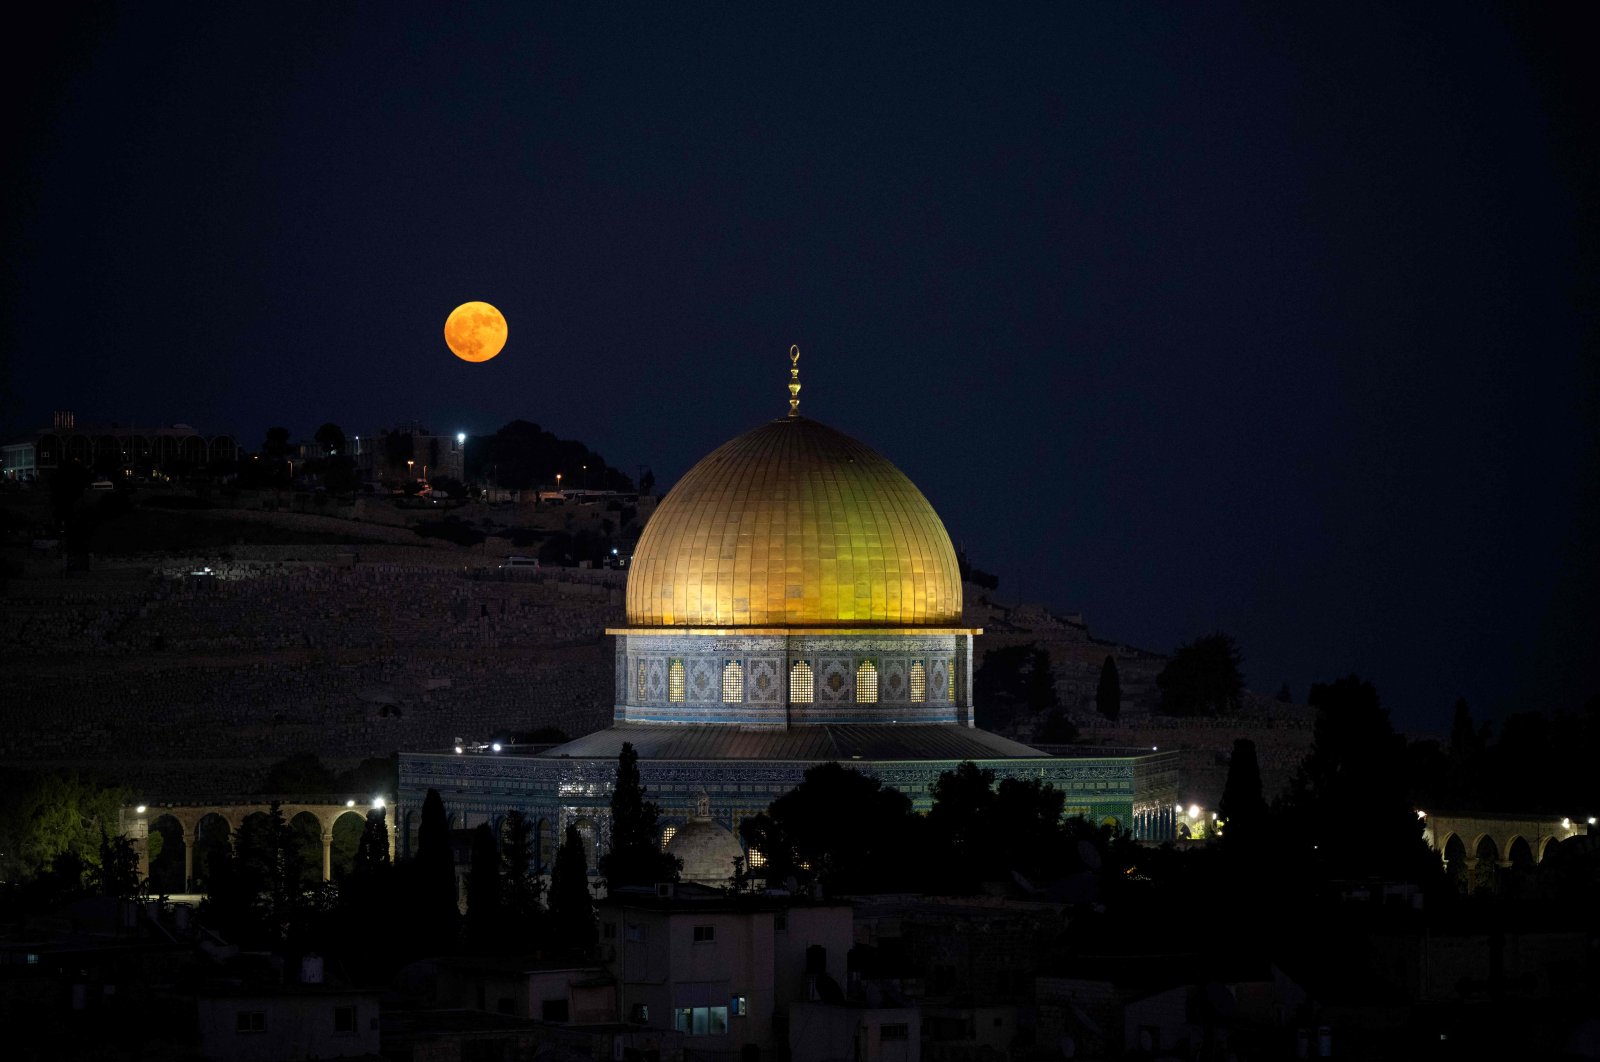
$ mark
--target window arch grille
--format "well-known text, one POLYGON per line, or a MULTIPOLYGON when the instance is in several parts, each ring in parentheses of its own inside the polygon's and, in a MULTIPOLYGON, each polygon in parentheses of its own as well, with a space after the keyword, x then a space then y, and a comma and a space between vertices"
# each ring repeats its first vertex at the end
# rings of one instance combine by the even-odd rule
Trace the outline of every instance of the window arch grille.
POLYGON ((950 658, 948 664, 948 671, 947 688, 949 692, 949 698, 952 703, 959 703, 960 699, 957 684, 958 680, 957 663, 956 658, 950 658))
POLYGON ((862 660, 857 669, 856 676, 856 703, 878 703, 878 674, 874 663, 870 660, 862 660))
POLYGON ((922 703, 927 701, 927 677, 926 668, 922 660, 916 660, 911 663, 909 682, 909 698, 912 703, 922 703))
POLYGON ((744 696, 744 683, 742 665, 738 660, 727 660, 724 665, 722 673, 722 702, 729 704, 742 703, 744 696))
POLYGON ((684 703, 686 699, 686 681, 684 664, 681 659, 672 659, 669 664, 668 675, 668 698, 670 703, 684 703))
POLYGON ((800 704, 809 704, 814 702, 814 682, 812 669, 807 661, 797 660, 792 664, 790 672, 790 702, 800 704))
POLYGON ((646 667, 643 661, 637 662, 636 677, 636 700, 642 703, 646 694, 646 667))

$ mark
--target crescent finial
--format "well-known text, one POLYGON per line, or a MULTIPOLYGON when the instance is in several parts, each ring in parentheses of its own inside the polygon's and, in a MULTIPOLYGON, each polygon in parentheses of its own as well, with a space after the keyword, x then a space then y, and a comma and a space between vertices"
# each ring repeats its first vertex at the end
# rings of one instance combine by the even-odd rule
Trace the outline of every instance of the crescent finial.
POLYGON ((799 380, 798 363, 800 352, 798 345, 794 344, 790 346, 789 355, 791 363, 790 380, 787 386, 789 393, 789 416, 793 417, 798 416, 799 394, 801 387, 799 380))

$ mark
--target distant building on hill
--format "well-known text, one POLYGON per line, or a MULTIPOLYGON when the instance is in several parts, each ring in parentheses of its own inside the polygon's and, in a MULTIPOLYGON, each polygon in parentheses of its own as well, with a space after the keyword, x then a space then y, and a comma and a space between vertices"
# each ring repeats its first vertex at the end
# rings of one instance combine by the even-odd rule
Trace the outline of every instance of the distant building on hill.
POLYGON ((354 458, 358 476, 365 482, 376 484, 446 477, 464 481, 465 438, 463 434, 440 435, 417 422, 399 424, 395 427, 352 436, 348 443, 350 456, 354 458))
POLYGON ((140 427, 120 425, 79 426, 72 411, 54 412, 51 427, 33 430, 0 446, 0 477, 12 481, 46 480, 61 466, 76 463, 109 477, 131 479, 231 465, 238 460, 240 449, 234 436, 227 434, 207 435, 182 422, 166 427, 140 427))

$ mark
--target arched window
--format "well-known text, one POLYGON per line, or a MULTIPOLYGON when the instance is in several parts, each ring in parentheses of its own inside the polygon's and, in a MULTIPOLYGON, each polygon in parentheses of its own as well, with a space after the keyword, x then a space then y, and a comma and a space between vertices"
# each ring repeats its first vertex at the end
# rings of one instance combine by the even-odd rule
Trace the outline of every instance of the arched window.
POLYGON ((872 660, 864 660, 858 665, 856 676, 856 703, 878 703, 878 677, 876 668, 872 660))
POLYGON ((675 836, 678 828, 676 825, 667 825, 662 831, 660 846, 661 850, 665 851, 667 847, 675 836))
POLYGON ((927 698, 927 677, 925 665, 921 660, 912 661, 909 680, 910 702, 915 703, 924 703, 927 698))
POLYGON ((805 704, 814 703, 814 694, 813 673, 808 661, 798 660, 792 664, 790 674, 790 703, 805 704))
POLYGON ((950 658, 948 670, 948 682, 949 698, 952 703, 959 703, 959 695, 957 685, 958 676, 956 658, 950 658))
POLYGON ((750 869, 758 869, 766 865, 767 860, 764 854, 758 847, 752 845, 748 847, 747 856, 747 864, 750 869))
POLYGON ((644 661, 639 661, 637 665, 636 676, 636 701, 643 702, 646 692, 646 669, 644 661))
POLYGON ((672 659, 669 663, 668 686, 669 703, 684 703, 686 699, 686 684, 684 663, 681 659, 672 659))
POLYGON ((722 702, 728 704, 742 703, 743 697, 743 674, 741 662, 734 660, 727 660, 724 665, 722 676, 722 702))

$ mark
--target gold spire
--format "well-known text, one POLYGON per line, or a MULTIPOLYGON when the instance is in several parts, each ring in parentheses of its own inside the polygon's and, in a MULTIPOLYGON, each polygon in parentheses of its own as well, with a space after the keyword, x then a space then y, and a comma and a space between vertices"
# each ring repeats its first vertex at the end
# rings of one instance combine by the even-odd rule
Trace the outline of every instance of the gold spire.
POLYGON ((789 356, 791 361, 790 380, 787 386, 790 395, 789 402, 789 417, 798 416, 799 394, 802 386, 799 381, 798 361, 800 356, 798 345, 791 345, 789 356))

